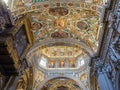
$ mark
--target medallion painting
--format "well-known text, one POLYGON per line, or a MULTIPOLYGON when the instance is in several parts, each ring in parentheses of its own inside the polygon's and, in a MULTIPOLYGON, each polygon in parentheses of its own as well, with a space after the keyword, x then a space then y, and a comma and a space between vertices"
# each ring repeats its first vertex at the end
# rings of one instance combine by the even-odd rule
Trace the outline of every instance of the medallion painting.
MULTIPOLYGON (((50 8, 49 10, 49 14, 53 15, 54 16, 64 16, 68 14, 68 9, 66 8, 61 7, 57 7, 55 8, 50 8)), ((57 3, 57 6, 60 6, 60 3, 57 3)))

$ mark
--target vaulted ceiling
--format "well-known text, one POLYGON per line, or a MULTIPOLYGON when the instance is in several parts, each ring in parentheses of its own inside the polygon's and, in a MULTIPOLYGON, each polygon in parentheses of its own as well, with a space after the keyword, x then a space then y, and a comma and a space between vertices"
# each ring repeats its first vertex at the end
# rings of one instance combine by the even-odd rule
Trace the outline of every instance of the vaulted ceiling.
POLYGON ((60 39, 64 38, 71 39, 71 38, 80 41, 78 42, 82 42, 88 46, 93 50, 96 51, 98 46, 99 38, 101 27, 100 19, 102 12, 102 8, 103 3, 102 0, 13 0, 13 6, 10 7, 12 7, 13 15, 21 17, 21 16, 25 14, 29 14, 30 15, 31 25, 31 31, 33 32, 34 36, 35 42, 38 42, 47 39, 60 39))
MULTIPOLYGON (((12 13, 16 19, 16 20, 21 18, 22 16, 27 15, 28 15, 30 19, 31 25, 30 29, 33 34, 34 38, 34 45, 30 50, 27 55, 27 59, 33 64, 33 62, 37 61, 37 68, 38 66, 39 68, 38 63, 40 63, 40 58, 42 61, 43 56, 47 59, 47 63, 52 65, 57 62, 55 61, 59 61, 60 65, 63 65, 63 63, 68 63, 67 60, 73 64, 80 63, 76 61, 75 63, 73 62, 79 58, 80 58, 85 61, 89 62, 90 58, 91 57, 95 55, 98 49, 98 47, 102 30, 102 26, 101 19, 104 8, 103 6, 104 4, 103 0, 11 0, 10 8, 12 11, 12 13), (59 58, 60 60, 57 59, 59 58)), ((60 80, 58 80, 54 83, 58 84, 60 80)), ((58 85, 54 88, 58 88, 59 85, 58 85)), ((89 65, 87 64, 89 63, 85 64, 83 65, 89 65)), ((56 65, 53 67, 56 68, 56 65)), ((60 88, 63 85, 61 84, 60 88)), ((69 82, 65 84, 69 84, 69 82)), ((85 71, 82 69, 81 69, 81 70, 85 71)), ((75 87, 74 85, 73 88, 75 87)))
MULTIPOLYGON (((52 90, 81 90, 81 87, 73 80, 66 78, 56 78, 56 79, 48 81, 46 84, 47 85, 43 85, 45 86, 42 88, 45 88, 47 90, 47 89, 52 90)), ((45 89, 43 89, 41 89, 43 90, 45 89)))
MULTIPOLYGON (((19 19, 20 18, 26 14, 30 17, 31 26, 31 30, 33 34, 35 43, 43 43, 42 48, 43 49, 38 49, 36 53, 39 52, 50 58, 64 57, 76 57, 82 55, 84 56, 85 52, 88 56, 93 56, 97 51, 100 38, 100 34, 102 30, 101 22, 101 18, 103 10, 103 0, 12 0, 11 6, 10 7, 12 11, 13 15, 19 19), (69 54, 68 56, 68 52, 70 55, 70 52, 72 52, 70 56, 69 54), (48 43, 46 47, 45 48, 46 43, 48 43), (75 48, 78 50, 77 52, 75 49, 75 48), (52 42, 52 46, 51 48, 51 44, 52 42), (76 47, 77 45, 77 49, 76 47)), ((39 44, 37 48, 41 48, 39 44)))

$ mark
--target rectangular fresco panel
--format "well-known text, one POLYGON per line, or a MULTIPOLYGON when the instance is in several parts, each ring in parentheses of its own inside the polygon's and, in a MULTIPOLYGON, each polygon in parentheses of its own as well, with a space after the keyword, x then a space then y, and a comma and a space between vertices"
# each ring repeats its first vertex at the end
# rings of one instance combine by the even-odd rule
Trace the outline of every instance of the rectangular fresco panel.
POLYGON ((18 53, 19 58, 22 54, 27 45, 28 42, 27 39, 25 27, 26 26, 22 25, 19 30, 16 34, 14 38, 15 39, 15 43, 14 43, 18 53))

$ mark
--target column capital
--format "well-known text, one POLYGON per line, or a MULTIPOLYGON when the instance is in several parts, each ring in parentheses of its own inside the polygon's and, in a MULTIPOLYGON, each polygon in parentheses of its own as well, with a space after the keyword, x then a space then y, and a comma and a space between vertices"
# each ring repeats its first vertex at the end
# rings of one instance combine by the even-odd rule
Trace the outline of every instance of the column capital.
POLYGON ((111 71, 111 67, 109 63, 104 63, 106 62, 102 59, 98 58, 94 58, 93 61, 93 66, 92 64, 94 71, 94 73, 96 76, 101 73, 110 73, 111 71))

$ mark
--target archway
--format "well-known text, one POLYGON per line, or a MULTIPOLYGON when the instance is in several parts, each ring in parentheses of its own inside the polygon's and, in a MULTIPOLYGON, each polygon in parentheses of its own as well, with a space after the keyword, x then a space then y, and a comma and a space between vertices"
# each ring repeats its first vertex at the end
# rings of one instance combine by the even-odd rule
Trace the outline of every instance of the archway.
POLYGON ((51 79, 46 82, 41 88, 37 88, 37 90, 83 90, 78 83, 74 80, 69 78, 63 77, 57 77, 52 79, 51 79))

